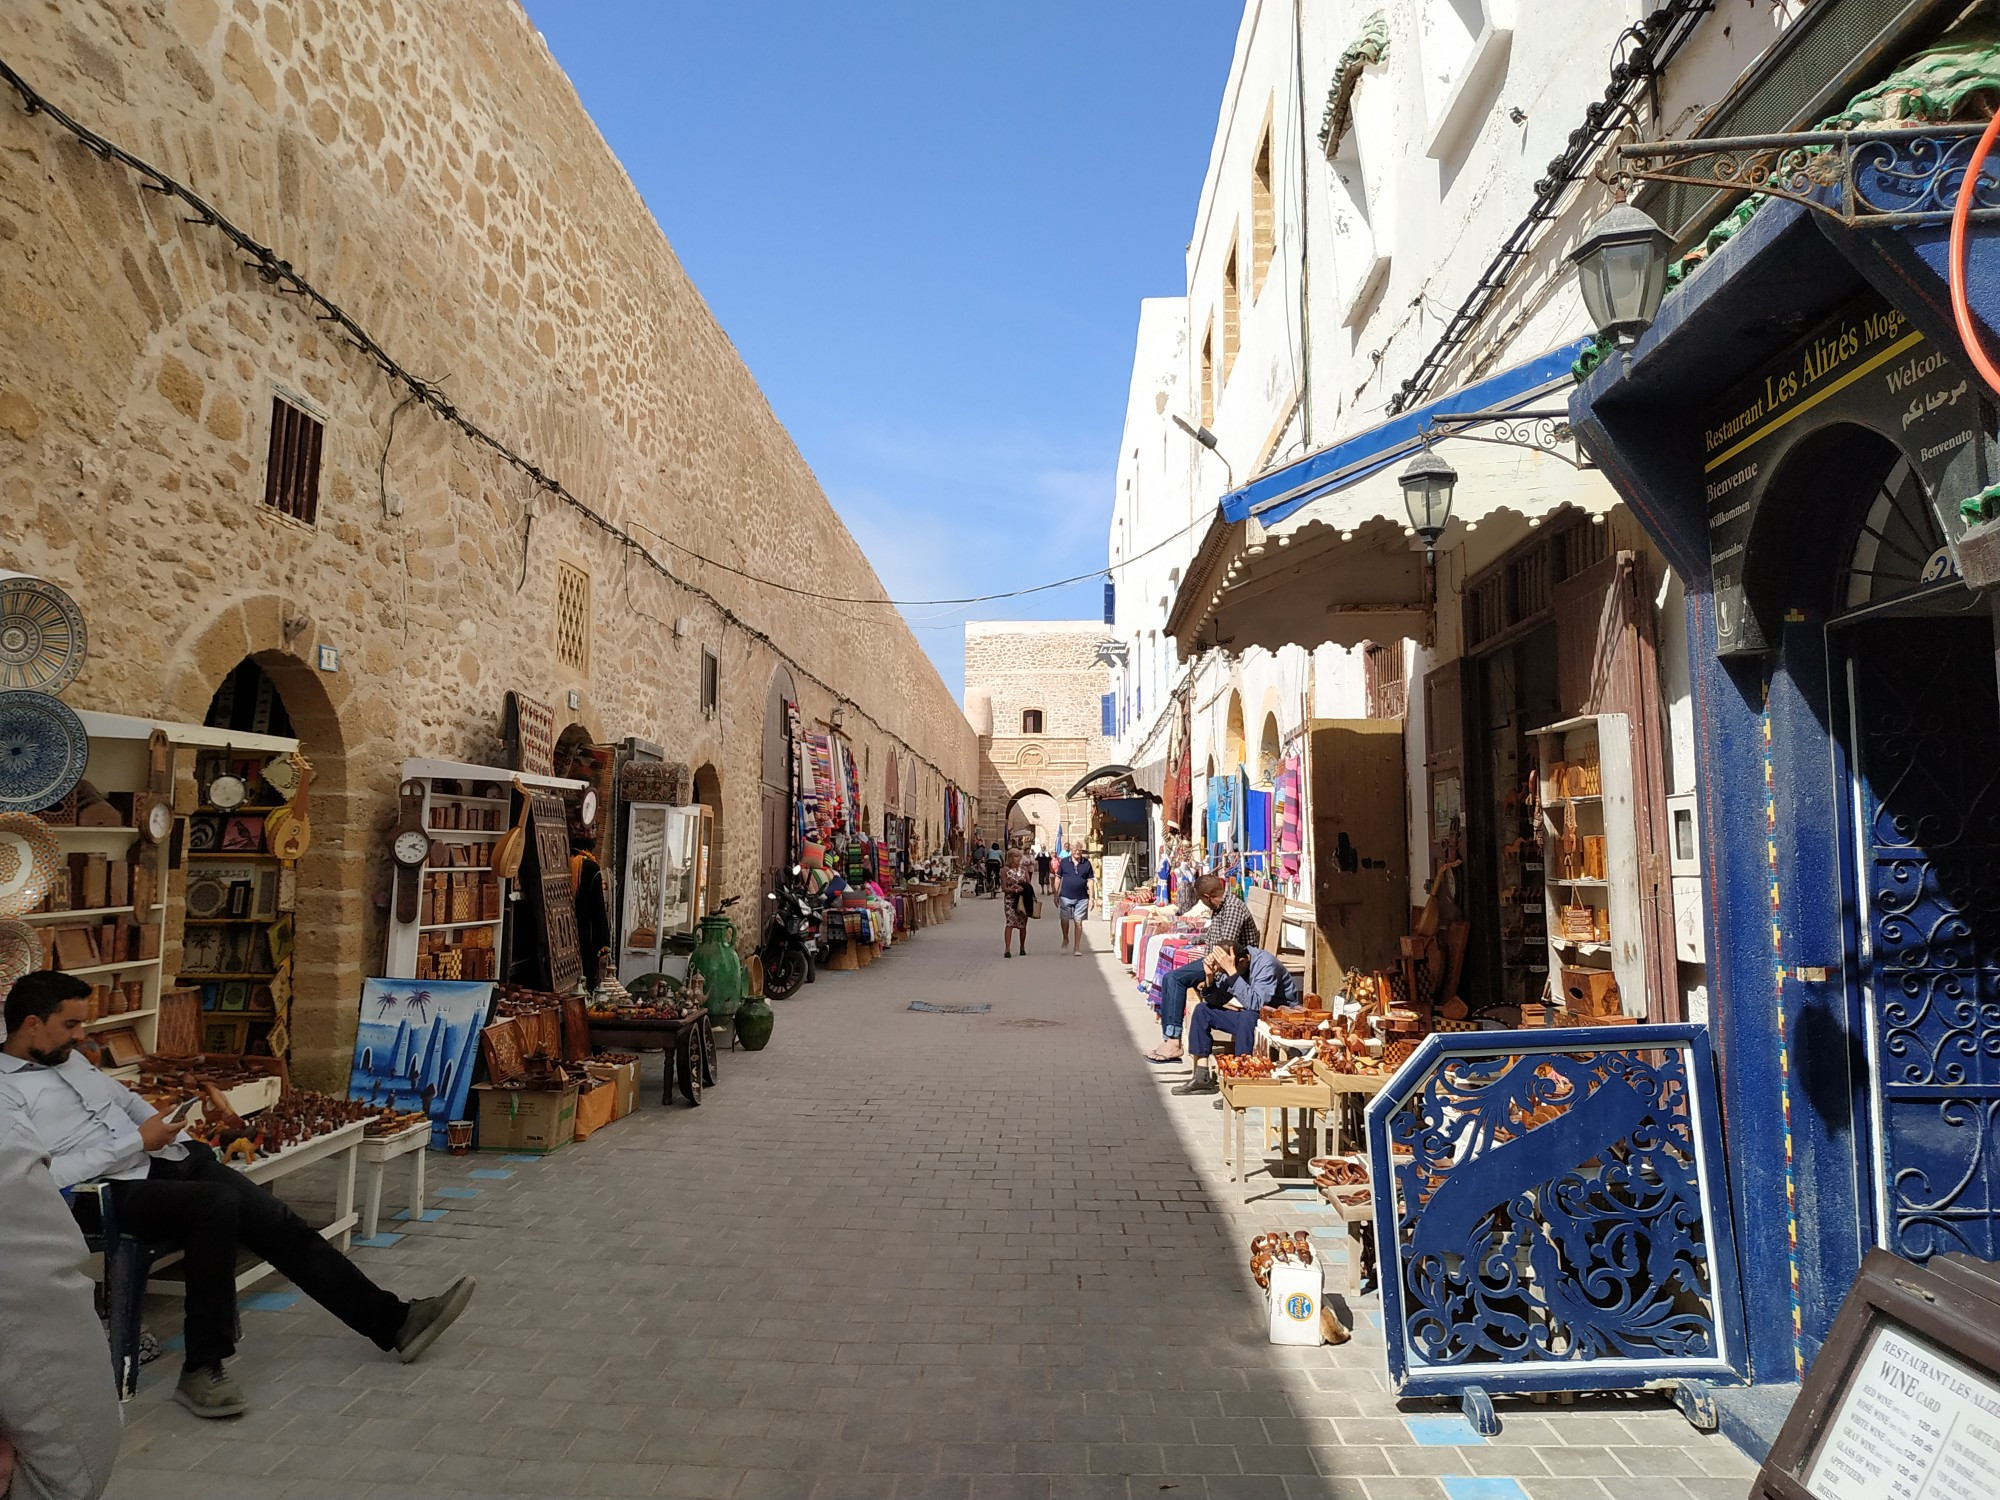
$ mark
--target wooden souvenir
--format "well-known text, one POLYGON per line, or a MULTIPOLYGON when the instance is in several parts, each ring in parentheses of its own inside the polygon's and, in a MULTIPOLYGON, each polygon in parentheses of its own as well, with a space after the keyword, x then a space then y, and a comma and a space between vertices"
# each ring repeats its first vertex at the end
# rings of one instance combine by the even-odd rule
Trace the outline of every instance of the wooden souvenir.
POLYGON ((228 817, 223 824, 220 846, 221 852, 254 854, 264 851, 265 843, 264 833, 265 819, 257 816, 239 815, 228 817))
POLYGON ((519 781, 514 784, 521 797, 521 805, 518 821, 497 844, 493 858, 493 868, 502 879, 511 880, 518 878, 520 867, 525 854, 529 818, 533 809, 533 800, 519 781))
POLYGON ((198 1052, 200 1039, 201 994, 199 990, 189 987, 177 987, 165 991, 160 998, 155 1053, 164 1056, 187 1056, 198 1052))
POLYGON ((55 955, 58 967, 67 971, 90 967, 99 962, 89 928, 63 927, 54 930, 55 955))
POLYGON ((516 1019, 509 1016, 482 1029, 480 1043, 481 1053, 489 1082, 506 1083, 520 1076, 523 1071, 524 1051, 516 1019))
POLYGON ((310 845, 311 831, 308 815, 308 801, 313 775, 311 764, 302 756, 295 756, 298 778, 297 787, 288 805, 275 810, 267 819, 264 832, 268 851, 280 860, 295 861, 303 857, 310 845))

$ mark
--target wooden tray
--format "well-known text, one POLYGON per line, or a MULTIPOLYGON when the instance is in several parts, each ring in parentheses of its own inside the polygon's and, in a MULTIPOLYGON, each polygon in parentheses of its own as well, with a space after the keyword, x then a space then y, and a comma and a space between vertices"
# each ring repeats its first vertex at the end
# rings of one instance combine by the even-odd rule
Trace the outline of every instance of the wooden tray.
POLYGON ((1258 1108, 1296 1108, 1326 1110, 1332 1107, 1332 1090, 1322 1082, 1276 1082, 1266 1079, 1232 1079, 1226 1077, 1220 1080, 1222 1097, 1226 1106, 1235 1109, 1258 1108))

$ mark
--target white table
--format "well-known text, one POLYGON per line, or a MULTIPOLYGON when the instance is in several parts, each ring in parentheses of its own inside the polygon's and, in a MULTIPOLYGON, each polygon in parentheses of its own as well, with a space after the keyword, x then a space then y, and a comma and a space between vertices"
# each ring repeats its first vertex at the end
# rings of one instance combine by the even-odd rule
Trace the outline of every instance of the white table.
POLYGON ((406 1158, 412 1161, 409 1207, 409 1216, 412 1221, 420 1219, 426 1206, 427 1152, 432 1132, 431 1121, 425 1120, 394 1134, 381 1137, 364 1137, 358 1160, 367 1173, 360 1224, 364 1240, 377 1236, 385 1175, 389 1162, 406 1158))
MULTIPOLYGON (((321 1235, 345 1251, 358 1220, 355 1205, 357 1167, 367 1121, 357 1121, 236 1168, 250 1180, 265 1186, 319 1163, 331 1161, 337 1173, 335 1214, 331 1222, 319 1229, 321 1235)), ((156 1259, 147 1291, 174 1296, 185 1295, 185 1284, 179 1278, 162 1278, 156 1273, 180 1260, 182 1254, 175 1250, 156 1259)), ((235 1288, 240 1292, 274 1272, 270 1264, 260 1261, 238 1272, 235 1288)))

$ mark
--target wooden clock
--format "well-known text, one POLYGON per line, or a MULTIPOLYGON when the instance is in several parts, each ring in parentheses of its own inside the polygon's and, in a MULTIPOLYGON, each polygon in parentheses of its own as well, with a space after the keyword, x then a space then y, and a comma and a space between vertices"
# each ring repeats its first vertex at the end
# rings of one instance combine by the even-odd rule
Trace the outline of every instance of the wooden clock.
POLYGON ((404 781, 399 791, 400 805, 399 818, 392 837, 392 854, 398 866, 396 904, 396 917, 399 922, 409 924, 417 921, 420 911, 424 867, 429 858, 431 842, 424 825, 425 786, 419 779, 404 781))

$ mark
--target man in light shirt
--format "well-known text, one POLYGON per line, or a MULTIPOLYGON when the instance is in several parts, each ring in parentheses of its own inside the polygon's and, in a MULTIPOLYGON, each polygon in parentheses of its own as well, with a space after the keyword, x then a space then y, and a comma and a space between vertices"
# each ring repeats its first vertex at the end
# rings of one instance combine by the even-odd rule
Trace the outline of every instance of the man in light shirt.
MULTIPOLYGON (((474 1289, 471 1278, 461 1278, 440 1296, 409 1303, 380 1288, 275 1196, 217 1160, 205 1143, 183 1139, 179 1126, 79 1056, 90 986, 70 975, 42 970, 16 980, 5 1001, 6 1039, 0 1046, 0 1109, 26 1125, 48 1152, 54 1182, 64 1191, 86 1182, 108 1182, 122 1233, 182 1248, 186 1275, 185 1362, 175 1399, 200 1417, 239 1416, 249 1404, 223 1363, 235 1353, 236 1306, 234 1278, 238 1245, 248 1247, 351 1328, 407 1362, 419 1356, 462 1312, 474 1289)), ((94 1200, 78 1194, 71 1207, 87 1232, 98 1229, 94 1200)))

